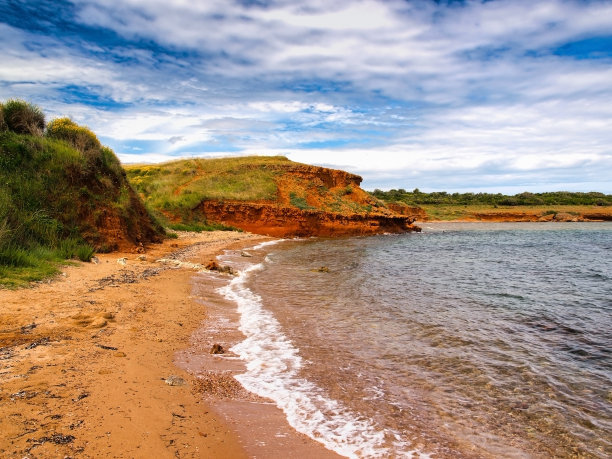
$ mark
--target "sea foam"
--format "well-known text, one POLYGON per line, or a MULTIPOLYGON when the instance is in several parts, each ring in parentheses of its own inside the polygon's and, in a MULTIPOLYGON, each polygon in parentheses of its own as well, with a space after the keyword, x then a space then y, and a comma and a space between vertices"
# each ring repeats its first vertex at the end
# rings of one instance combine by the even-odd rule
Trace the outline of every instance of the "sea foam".
MULTIPOLYGON (((263 268, 263 262, 249 267, 227 285, 217 290, 226 298, 237 303, 240 316, 240 329, 247 338, 230 349, 246 362, 246 372, 235 377, 249 391, 273 400, 279 408, 283 410, 290 425, 298 431, 321 443, 327 448, 345 457, 386 457, 399 454, 403 457, 429 457, 416 451, 409 451, 406 443, 400 440, 398 433, 378 428, 372 422, 357 415, 324 394, 321 388, 299 376, 299 371, 303 364, 299 351, 286 336, 272 313, 264 309, 261 297, 247 288, 246 283, 249 276, 263 268)), ((261 244, 251 250, 277 243, 273 241, 261 244)))

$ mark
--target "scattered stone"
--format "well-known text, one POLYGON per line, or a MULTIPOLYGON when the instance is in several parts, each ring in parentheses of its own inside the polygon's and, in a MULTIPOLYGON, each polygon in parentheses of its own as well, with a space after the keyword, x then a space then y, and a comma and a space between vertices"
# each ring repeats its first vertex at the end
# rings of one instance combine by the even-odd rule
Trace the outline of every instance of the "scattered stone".
POLYGON ((23 390, 16 393, 10 395, 10 398, 12 402, 16 399, 30 399, 36 397, 38 394, 38 392, 32 391, 23 390))
POLYGON ((126 257, 122 257, 117 260, 117 263, 122 266, 126 266, 127 264, 127 259, 126 257))
POLYGON ((73 400, 73 402, 76 402, 88 397, 89 395, 90 394, 85 392, 80 394, 75 398, 71 400, 73 400))
POLYGON ((330 272, 329 268, 325 266, 321 266, 321 267, 310 270, 313 272, 329 273, 330 272))
POLYGON ((69 425, 69 429, 72 430, 81 426, 84 422, 84 420, 77 420, 77 421, 69 425))
POLYGON ((41 345, 48 345, 50 341, 49 337, 44 337, 32 342, 25 347, 25 349, 30 350, 28 349, 33 349, 41 345))
POLYGON ((199 270, 203 269, 203 265, 198 263, 184 262, 179 261, 181 260, 162 258, 155 261, 159 263, 172 265, 176 269, 183 268, 199 270))
POLYGON ((107 312, 103 313, 102 317, 105 319, 111 320, 115 318, 114 314, 110 312, 107 312))
POLYGON ((96 264, 96 265, 100 263, 100 261, 98 257, 94 256, 90 259, 90 261, 91 263, 96 264))
POLYGON ((48 442, 53 443, 57 445, 63 445, 68 444, 75 440, 75 437, 71 435, 64 435, 59 433, 55 433, 50 436, 46 436, 41 438, 37 440, 31 439, 27 440, 29 441, 41 444, 48 442))
POLYGON ((157 275, 162 272, 164 268, 147 268, 142 273, 138 274, 132 271, 126 270, 121 270, 118 274, 105 277, 99 280, 97 287, 90 288, 89 292, 103 289, 107 287, 118 287, 122 284, 130 283, 128 284, 136 283, 140 280, 144 280, 157 275))
POLYGON ((21 334, 26 334, 32 332, 30 331, 37 327, 37 324, 33 323, 30 324, 25 326, 22 326, 20 330, 21 334))
POLYGON ((225 351, 222 345, 218 344, 213 344, 213 345, 210 352, 212 354, 224 354, 225 352, 225 351))
POLYGON ((169 375, 171 376, 167 377, 164 381, 167 385, 172 386, 182 386, 186 384, 184 379, 178 376, 174 375, 169 375))
POLYGON ((126 357, 126 354, 124 352, 120 351, 113 354, 115 355, 113 356, 118 357, 126 357))
POLYGON ((101 349, 117 351, 118 349, 118 348, 110 346, 100 344, 96 344, 96 346, 101 348, 101 349))
POLYGON ((245 251, 242 251, 241 253, 241 257, 252 257, 253 255, 245 251))
POLYGON ((205 269, 213 271, 218 271, 219 269, 219 265, 213 259, 206 264, 205 269))
POLYGON ((140 261, 146 261, 147 259, 148 258, 144 255, 140 255, 136 258, 140 261))
POLYGON ((222 266, 217 263, 213 260, 210 260, 205 267, 206 270, 219 272, 232 275, 236 275, 235 271, 232 267, 228 266, 222 266))

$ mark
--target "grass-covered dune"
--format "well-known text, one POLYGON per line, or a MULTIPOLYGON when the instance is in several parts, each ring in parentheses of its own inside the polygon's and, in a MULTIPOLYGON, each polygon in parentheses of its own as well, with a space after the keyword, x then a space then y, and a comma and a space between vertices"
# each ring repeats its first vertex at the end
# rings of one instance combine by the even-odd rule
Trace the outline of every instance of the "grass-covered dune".
POLYGON ((0 104, 0 286, 19 286, 48 276, 57 271, 58 263, 71 258, 89 260, 95 251, 110 251, 123 244, 144 243, 160 239, 164 229, 153 220, 128 182, 121 164, 111 149, 101 145, 94 133, 66 118, 55 119, 46 125, 42 111, 37 107, 21 100, 10 100, 0 104))

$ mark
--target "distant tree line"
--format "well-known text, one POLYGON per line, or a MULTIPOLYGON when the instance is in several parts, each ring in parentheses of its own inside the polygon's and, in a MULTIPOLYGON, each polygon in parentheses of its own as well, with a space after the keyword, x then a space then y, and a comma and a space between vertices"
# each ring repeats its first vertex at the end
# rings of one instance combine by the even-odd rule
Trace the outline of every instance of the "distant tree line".
POLYGON ((585 205, 608 206, 612 205, 612 196, 597 192, 567 192, 563 191, 555 192, 535 193, 525 192, 514 195, 508 195, 488 193, 459 193, 437 192, 425 193, 416 188, 412 191, 407 191, 403 189, 392 189, 386 192, 376 188, 371 194, 375 197, 387 202, 401 202, 411 205, 434 205, 438 204, 451 205, 479 205, 502 206, 528 206, 551 205, 585 205))

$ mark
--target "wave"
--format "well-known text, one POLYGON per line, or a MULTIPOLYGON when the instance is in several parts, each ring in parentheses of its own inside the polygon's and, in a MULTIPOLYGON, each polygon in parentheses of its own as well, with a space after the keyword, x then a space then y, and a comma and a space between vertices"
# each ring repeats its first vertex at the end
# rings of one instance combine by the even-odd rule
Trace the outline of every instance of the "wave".
MULTIPOLYGON (((303 362, 298 350, 284 334, 279 323, 272 313, 264 309, 262 298, 247 287, 246 282, 249 276, 263 268, 263 262, 249 267, 227 285, 217 290, 224 297, 237 303, 240 316, 240 329, 247 337, 230 349, 246 362, 246 372, 235 377, 248 391, 273 400, 284 413, 289 424, 296 430, 323 444, 327 448, 345 457, 387 457, 394 455, 426 458, 430 456, 415 450, 409 450, 407 442, 403 441, 397 432, 379 428, 371 422, 348 409, 340 403, 326 396, 322 389, 299 375, 303 362)), ((271 241, 263 244, 270 245, 279 241, 271 241)))

